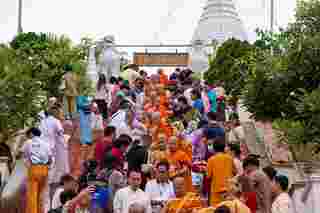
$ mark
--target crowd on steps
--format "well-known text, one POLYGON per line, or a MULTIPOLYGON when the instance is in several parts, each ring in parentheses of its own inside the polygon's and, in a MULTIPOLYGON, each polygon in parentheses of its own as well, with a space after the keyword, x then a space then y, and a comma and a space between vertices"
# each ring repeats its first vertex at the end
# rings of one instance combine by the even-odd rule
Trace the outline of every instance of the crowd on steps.
MULTIPOLYGON (((27 139, 20 148, 26 171, 25 198, 18 201, 23 213, 190 213, 294 213, 292 201, 288 193, 289 183, 287 176, 279 175, 273 167, 260 168, 259 156, 251 154, 246 143, 246 136, 240 122, 236 106, 228 101, 224 88, 224 82, 218 81, 212 84, 193 78, 193 70, 177 68, 169 77, 163 69, 150 76, 143 70, 129 68, 121 77, 113 76, 109 79, 100 73, 95 95, 71 93, 63 99, 59 97, 49 99, 48 108, 39 113, 39 124, 26 132, 27 139)), ((71 76, 66 79, 65 86, 72 91, 79 91, 71 76)))

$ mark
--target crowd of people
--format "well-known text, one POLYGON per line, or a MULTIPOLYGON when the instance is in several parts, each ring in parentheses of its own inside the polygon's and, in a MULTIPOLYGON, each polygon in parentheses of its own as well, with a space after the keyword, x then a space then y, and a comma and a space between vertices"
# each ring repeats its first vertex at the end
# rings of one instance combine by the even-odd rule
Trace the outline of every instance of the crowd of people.
POLYGON ((73 111, 73 107, 68 106, 68 111, 61 115, 62 104, 67 104, 73 101, 60 104, 58 98, 50 98, 47 110, 41 112, 39 127, 32 128, 26 133, 30 139, 23 146, 22 150, 28 169, 27 204, 26 213, 39 213, 43 212, 62 213, 112 212, 117 213, 185 213, 193 212, 232 213, 292 213, 292 203, 288 192, 289 182, 287 176, 279 175, 273 167, 260 168, 259 156, 252 155, 247 147, 245 132, 241 125, 235 105, 228 102, 222 82, 211 84, 193 78, 193 72, 188 69, 176 69, 169 77, 161 68, 158 73, 150 76, 134 64, 118 77, 107 78, 101 73, 97 82, 95 98, 82 95, 77 97, 76 102, 77 111, 73 111), (81 158, 81 175, 72 175, 69 148, 70 143, 80 143, 83 151, 81 158), (80 121, 80 141, 72 141, 77 116, 80 121))

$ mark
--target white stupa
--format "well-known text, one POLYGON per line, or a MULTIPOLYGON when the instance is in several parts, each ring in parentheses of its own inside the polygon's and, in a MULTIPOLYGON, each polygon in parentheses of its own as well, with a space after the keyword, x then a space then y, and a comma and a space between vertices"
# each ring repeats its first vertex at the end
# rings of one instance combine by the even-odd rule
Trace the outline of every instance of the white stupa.
POLYGON ((96 61, 95 52, 95 46, 91 46, 89 50, 88 64, 87 71, 87 75, 90 80, 91 80, 93 87, 95 86, 98 80, 98 73, 96 61))
POLYGON ((204 11, 201 17, 193 36, 192 41, 200 40, 206 43, 216 40, 220 43, 230 38, 235 38, 241 40, 247 40, 247 34, 244 26, 238 14, 235 4, 234 0, 207 0, 207 4, 204 8, 204 11))

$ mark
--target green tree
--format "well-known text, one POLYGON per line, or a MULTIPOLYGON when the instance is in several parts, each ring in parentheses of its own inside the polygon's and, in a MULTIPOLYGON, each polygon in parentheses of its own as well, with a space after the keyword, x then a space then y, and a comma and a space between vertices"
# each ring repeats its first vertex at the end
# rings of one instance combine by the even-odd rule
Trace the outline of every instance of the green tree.
POLYGON ((305 94, 296 99, 296 107, 297 115, 289 120, 289 118, 276 120, 273 125, 275 129, 279 130, 278 134, 281 142, 288 144, 294 156, 295 160, 300 161, 307 161, 320 160, 319 149, 320 151, 320 137, 319 139, 320 131, 320 88, 315 90, 310 93, 305 92, 305 94))
POLYGON ((20 63, 15 57, 15 52, 10 48, 3 45, 0 49, 0 103, 1 107, 0 114, 0 143, 5 142, 16 134, 18 130, 20 130, 27 126, 32 125, 35 120, 37 114, 41 108, 42 100, 41 83, 36 79, 32 77, 32 68, 30 64, 26 63, 20 63))
POLYGON ((266 50, 272 52, 272 54, 278 54, 280 55, 285 53, 289 47, 290 45, 290 33, 287 31, 283 29, 279 29, 279 32, 272 32, 265 30, 257 29, 256 32, 257 36, 257 40, 254 43, 255 46, 263 50, 266 50))
POLYGON ((234 39, 229 39, 221 45, 218 49, 216 54, 214 58, 210 60, 210 65, 209 69, 205 74, 205 79, 210 83, 214 83, 218 81, 224 81, 227 94, 234 96, 239 96, 246 82, 247 77, 248 73, 247 65, 253 61, 250 54, 255 48, 247 42, 234 39))
POLYGON ((65 73, 64 67, 71 64, 78 73, 85 73, 86 63, 85 59, 87 54, 83 47, 84 46, 74 46, 69 38, 63 36, 59 37, 53 34, 36 33, 32 32, 28 33, 22 33, 16 36, 10 44, 10 45, 15 51, 15 56, 20 63, 29 64, 32 68, 32 76, 40 81, 42 90, 46 91, 48 96, 61 96, 59 88, 62 78, 65 73))

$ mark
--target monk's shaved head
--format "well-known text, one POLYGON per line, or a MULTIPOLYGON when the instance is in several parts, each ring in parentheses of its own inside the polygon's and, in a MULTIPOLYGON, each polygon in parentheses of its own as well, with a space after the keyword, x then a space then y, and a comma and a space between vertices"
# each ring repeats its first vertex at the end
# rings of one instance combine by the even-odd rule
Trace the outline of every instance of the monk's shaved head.
POLYGON ((174 179, 174 184, 176 185, 179 184, 177 185, 184 184, 184 180, 185 181, 183 177, 177 177, 175 178, 174 179))
POLYGON ((174 183, 174 187, 176 195, 178 198, 181 197, 183 197, 185 195, 186 191, 185 179, 182 177, 176 177, 173 182, 174 183))
POLYGON ((129 213, 145 213, 146 211, 145 207, 142 205, 138 203, 133 203, 135 204, 131 204, 129 208, 129 213))
POLYGON ((176 152, 177 150, 177 137, 173 136, 169 138, 168 143, 169 146, 168 147, 171 153, 172 152, 176 152))

